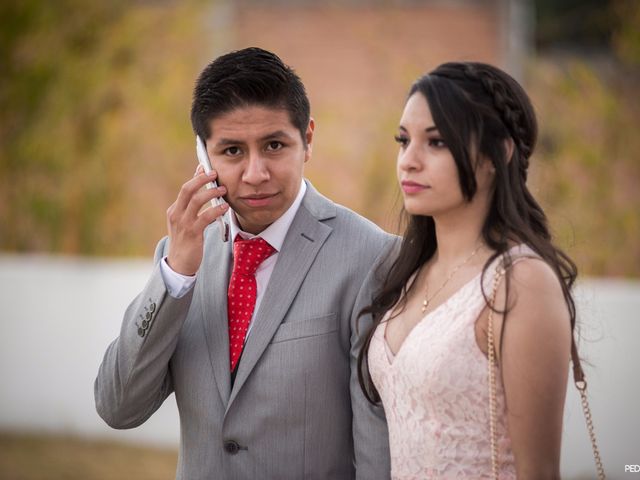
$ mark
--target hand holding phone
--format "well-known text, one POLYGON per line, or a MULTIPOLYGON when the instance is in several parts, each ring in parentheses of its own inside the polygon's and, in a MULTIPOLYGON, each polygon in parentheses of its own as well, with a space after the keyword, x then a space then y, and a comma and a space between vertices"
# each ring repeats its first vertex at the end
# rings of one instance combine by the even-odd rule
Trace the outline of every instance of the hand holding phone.
MULTIPOLYGON (((199 164, 203 167, 205 173, 208 174, 212 171, 212 167, 204 143, 198 135, 196 137, 196 151, 199 164)), ((229 238, 229 224, 224 220, 223 216, 219 216, 216 220, 219 224, 222 238, 224 242, 227 242, 229 238)), ((221 198, 215 198, 211 200, 212 207, 218 206, 224 203, 221 198)), ((206 189, 217 188, 217 182, 213 181, 206 184, 206 189)))

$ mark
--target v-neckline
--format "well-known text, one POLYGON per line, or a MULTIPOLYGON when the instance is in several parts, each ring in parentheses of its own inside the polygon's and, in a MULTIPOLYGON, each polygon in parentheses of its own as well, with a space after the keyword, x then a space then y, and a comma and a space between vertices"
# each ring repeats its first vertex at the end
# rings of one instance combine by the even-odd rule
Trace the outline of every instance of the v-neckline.
MULTIPOLYGON (((433 315, 449 303, 452 299, 456 297, 464 290, 471 285, 482 275, 482 271, 481 271, 475 275, 435 308, 420 318, 407 334, 401 343, 397 351, 394 353, 387 340, 386 333, 387 327, 390 320, 387 319, 384 327, 382 339, 386 346, 385 351, 385 356, 389 365, 393 365, 395 362, 398 356, 403 350, 404 345, 410 338, 418 326, 425 322, 425 320, 433 315), (389 359, 389 352, 393 358, 389 359)), ((389 312, 393 311, 393 308, 389 311, 389 312)))

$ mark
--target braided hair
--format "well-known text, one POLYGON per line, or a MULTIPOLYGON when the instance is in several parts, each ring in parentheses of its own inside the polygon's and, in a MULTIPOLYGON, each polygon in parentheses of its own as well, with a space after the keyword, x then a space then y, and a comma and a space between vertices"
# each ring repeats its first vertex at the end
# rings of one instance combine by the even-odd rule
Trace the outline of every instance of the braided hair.
MULTIPOLYGON (((526 185, 529 162, 535 148, 538 132, 537 120, 530 99, 519 83, 504 71, 488 64, 473 62, 449 62, 441 65, 428 74, 421 77, 410 88, 408 98, 419 93, 427 101, 435 124, 455 160, 462 195, 468 201, 472 200, 477 191, 475 167, 480 158, 489 159, 495 170, 495 186, 487 216, 482 227, 482 239, 495 253, 488 259, 483 269, 483 279, 489 266, 499 255, 504 255, 507 268, 511 261, 508 252, 511 243, 526 244, 551 267, 559 279, 570 315, 572 331, 575 326, 576 317, 575 306, 571 290, 577 275, 577 268, 571 259, 552 243, 546 216, 526 185), (513 149, 507 147, 509 142, 513 143, 513 149)), ((382 290, 375 296, 372 304, 360 313, 373 315, 373 325, 366 337, 358 358, 358 372, 361 385, 369 401, 376 403, 380 400, 367 368, 366 358, 373 333, 387 311, 399 302, 402 308, 406 297, 402 295, 410 277, 435 254, 437 244, 434 219, 430 216, 410 215, 404 212, 407 225, 398 255, 384 274, 385 281, 382 290)), ((510 275, 507 270, 506 281, 507 306, 509 298, 510 275)), ((506 327, 507 307, 503 312, 506 327)))

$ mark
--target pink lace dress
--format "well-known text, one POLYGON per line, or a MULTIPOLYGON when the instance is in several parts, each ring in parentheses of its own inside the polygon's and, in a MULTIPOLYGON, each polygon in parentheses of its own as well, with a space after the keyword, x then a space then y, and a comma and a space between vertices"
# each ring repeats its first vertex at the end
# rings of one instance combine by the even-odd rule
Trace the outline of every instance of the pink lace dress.
MULTIPOLYGON (((475 336, 475 322, 485 306, 479 274, 460 289, 444 303, 428 314, 414 327, 394 357, 385 339, 387 314, 374 333, 369 352, 369 367, 373 381, 380 395, 388 423, 392 478, 397 480, 424 479, 486 479, 491 477, 491 465, 489 419, 489 389, 487 379, 488 360, 478 347, 475 336)), ((500 479, 515 479, 514 461, 507 425, 503 385, 497 374, 497 433, 500 474, 500 479)), ((484 281, 485 292, 490 295, 496 262, 488 268, 484 281)), ((527 246, 516 246, 510 252, 514 259, 534 254, 527 246)))

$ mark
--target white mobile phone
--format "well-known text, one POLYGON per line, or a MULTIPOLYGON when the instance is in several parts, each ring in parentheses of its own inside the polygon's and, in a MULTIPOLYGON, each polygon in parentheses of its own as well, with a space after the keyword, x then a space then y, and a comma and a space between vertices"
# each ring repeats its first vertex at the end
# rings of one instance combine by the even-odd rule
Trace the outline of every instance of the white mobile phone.
MULTIPOLYGON (((196 151, 199 164, 202 166, 206 174, 212 171, 212 167, 204 143, 198 135, 196 135, 196 151)), ((229 238, 229 227, 228 223, 224 219, 222 214, 216 220, 219 224, 222 238, 224 242, 227 242, 229 238)), ((218 206, 223 204, 225 202, 220 198, 218 197, 211 200, 212 207, 218 206)), ((217 188, 217 182, 213 181, 206 184, 206 189, 217 188)))

